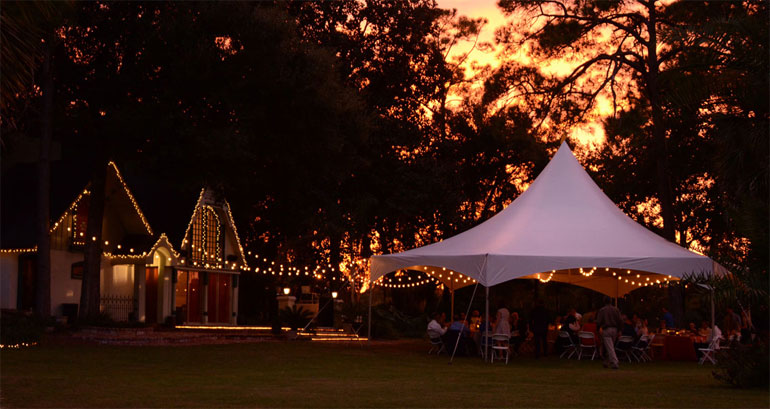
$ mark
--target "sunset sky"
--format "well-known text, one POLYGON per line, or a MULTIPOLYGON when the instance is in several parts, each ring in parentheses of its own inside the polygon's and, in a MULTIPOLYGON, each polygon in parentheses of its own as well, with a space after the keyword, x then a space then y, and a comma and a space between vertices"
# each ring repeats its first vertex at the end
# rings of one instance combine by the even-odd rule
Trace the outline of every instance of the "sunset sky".
MULTIPOLYGON (((506 17, 497 5, 497 0, 438 0, 438 4, 441 8, 458 10, 458 14, 473 18, 485 17, 488 22, 484 27, 479 37, 479 42, 486 42, 494 44, 494 35, 497 28, 505 24, 506 17)), ((573 129, 570 135, 572 140, 588 147, 593 143, 601 144, 605 137, 604 130, 599 122, 590 122, 573 129)), ((477 50, 471 53, 470 59, 480 64, 487 64, 495 68, 499 63, 496 52, 489 53, 477 50)), ((550 65, 549 69, 565 75, 569 72, 570 64, 557 62, 550 65)), ((611 112, 611 102, 600 98, 597 105, 597 110, 605 116, 611 112)), ((466 43, 457 45, 454 51, 455 55, 467 53, 472 44, 466 43)))

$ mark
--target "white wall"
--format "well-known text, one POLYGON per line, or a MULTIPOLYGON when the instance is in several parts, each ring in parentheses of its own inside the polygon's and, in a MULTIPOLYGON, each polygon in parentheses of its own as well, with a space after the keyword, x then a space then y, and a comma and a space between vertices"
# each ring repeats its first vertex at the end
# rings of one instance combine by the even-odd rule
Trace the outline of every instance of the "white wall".
POLYGON ((60 250, 51 250, 51 315, 62 315, 62 303, 75 303, 79 305, 82 280, 78 279, 71 279, 71 270, 72 264, 83 260, 83 254, 72 253, 60 250))
POLYGON ((9 309, 16 309, 17 305, 18 281, 18 253, 2 253, 0 256, 0 308, 9 309))

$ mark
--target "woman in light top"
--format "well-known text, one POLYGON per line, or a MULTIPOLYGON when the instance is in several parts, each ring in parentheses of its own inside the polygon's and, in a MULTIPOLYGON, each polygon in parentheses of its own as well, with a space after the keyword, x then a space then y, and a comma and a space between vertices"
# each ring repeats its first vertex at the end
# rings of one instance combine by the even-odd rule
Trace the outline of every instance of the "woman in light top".
POLYGON ((509 310, 503 306, 497 312, 497 324, 494 330, 494 335, 504 335, 510 337, 511 328, 509 320, 510 314, 509 310))

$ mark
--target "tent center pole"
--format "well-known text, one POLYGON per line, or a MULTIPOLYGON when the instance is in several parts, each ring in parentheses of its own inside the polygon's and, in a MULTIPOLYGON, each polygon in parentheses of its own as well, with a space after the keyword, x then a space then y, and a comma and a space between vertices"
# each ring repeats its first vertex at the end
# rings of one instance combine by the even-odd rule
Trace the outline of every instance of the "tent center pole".
POLYGON ((488 345, 489 341, 486 337, 489 329, 491 320, 489 314, 489 287, 485 287, 486 291, 485 292, 485 328, 483 328, 484 333, 481 334, 481 339, 484 344, 484 360, 487 361, 488 351, 488 345))
POLYGON ((450 321, 454 321, 454 283, 450 277, 450 287, 451 301, 450 306, 450 321))

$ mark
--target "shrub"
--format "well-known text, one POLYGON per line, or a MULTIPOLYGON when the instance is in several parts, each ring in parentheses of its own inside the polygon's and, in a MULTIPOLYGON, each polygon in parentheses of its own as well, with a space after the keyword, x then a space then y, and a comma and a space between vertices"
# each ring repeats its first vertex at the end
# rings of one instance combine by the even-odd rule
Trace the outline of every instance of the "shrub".
POLYGON ((373 321, 373 336, 380 338, 393 338, 404 337, 419 338, 424 336, 428 321, 427 316, 424 314, 413 317, 406 315, 392 307, 382 305, 374 308, 373 321))
POLYGON ((40 339, 46 328, 50 323, 35 316, 24 312, 8 310, 3 310, 0 320, 1 325, 0 332, 0 342, 4 345, 14 345, 24 343, 39 342, 40 339))
POLYGON ((746 345, 735 343, 728 349, 721 349, 717 355, 717 368, 712 373, 714 377, 718 380, 739 388, 744 388, 764 386, 766 387, 770 381, 770 355, 767 344, 763 342, 757 342, 750 345, 746 345))
POLYGON ((293 329, 298 330, 304 327, 312 319, 313 315, 310 311, 306 310, 302 307, 297 307, 299 306, 295 305, 291 307, 286 307, 280 311, 281 320, 288 326, 293 329))

